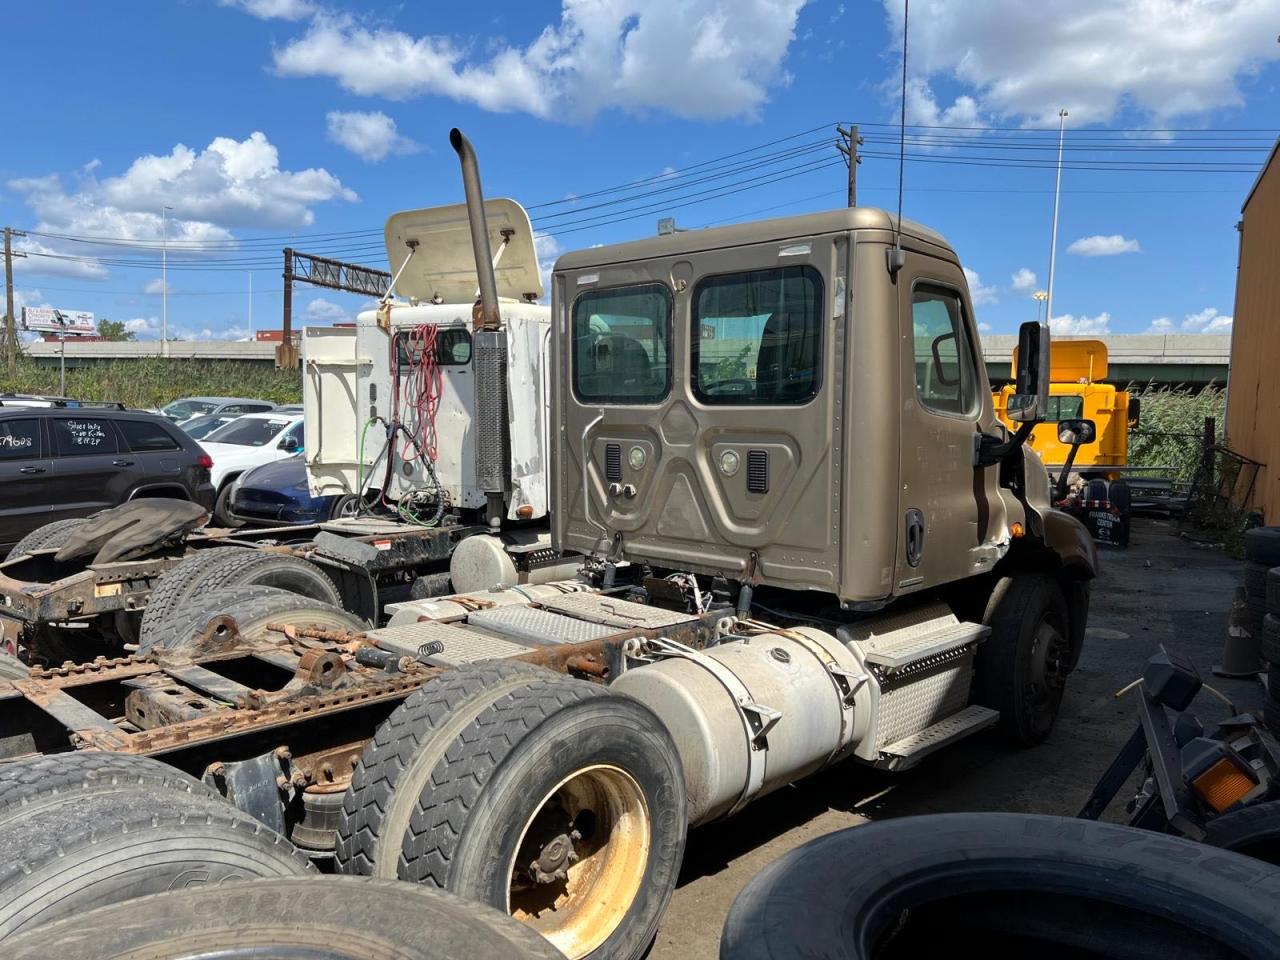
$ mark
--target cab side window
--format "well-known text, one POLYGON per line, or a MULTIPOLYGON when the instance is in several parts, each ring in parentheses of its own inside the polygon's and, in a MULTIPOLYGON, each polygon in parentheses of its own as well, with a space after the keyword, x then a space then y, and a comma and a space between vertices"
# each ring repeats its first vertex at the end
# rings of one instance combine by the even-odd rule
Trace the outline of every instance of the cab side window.
POLYGON ((56 417, 49 420, 56 455, 62 456, 76 456, 113 454, 118 452, 117 437, 112 423, 107 420, 88 417, 56 417))
POLYGON ((913 305, 914 373, 918 397, 923 406, 935 412, 955 416, 970 416, 976 413, 978 380, 973 352, 966 329, 962 303, 958 293, 948 288, 922 284, 913 289, 913 305))
POLYGON ((41 451, 39 419, 34 418, 28 419, 10 419, 0 420, 0 461, 20 460, 37 458, 41 451))

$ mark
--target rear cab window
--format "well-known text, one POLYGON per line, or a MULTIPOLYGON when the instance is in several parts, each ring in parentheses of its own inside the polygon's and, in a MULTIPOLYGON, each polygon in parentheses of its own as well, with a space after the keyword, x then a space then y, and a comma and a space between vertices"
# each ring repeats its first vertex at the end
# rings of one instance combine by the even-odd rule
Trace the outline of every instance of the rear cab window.
POLYGON ((820 273, 811 266, 792 266, 708 277, 698 282, 693 299, 693 332, 691 338, 693 393, 703 403, 711 405, 798 405, 807 403, 819 392, 822 362, 823 288, 820 273))
POLYGON ((168 432, 163 425, 148 421, 123 419, 115 422, 130 450, 135 453, 180 450, 180 445, 168 432))
POLYGON ((672 297, 667 287, 659 283, 646 283, 629 286, 588 291, 577 298, 572 311, 573 350, 572 355, 574 392, 580 402, 604 404, 645 404, 659 402, 669 394, 671 383, 672 297))
POLYGON ((1046 422, 1054 423, 1070 419, 1078 419, 1083 416, 1084 400, 1083 396, 1075 395, 1058 395, 1048 397, 1046 422))
POLYGON ((86 416, 50 417, 49 424, 54 453, 58 456, 86 456, 114 454, 118 452, 118 441, 111 420, 86 416))
POLYGON ((41 454, 40 423, 38 418, 0 419, 0 461, 8 461, 38 458, 41 454))

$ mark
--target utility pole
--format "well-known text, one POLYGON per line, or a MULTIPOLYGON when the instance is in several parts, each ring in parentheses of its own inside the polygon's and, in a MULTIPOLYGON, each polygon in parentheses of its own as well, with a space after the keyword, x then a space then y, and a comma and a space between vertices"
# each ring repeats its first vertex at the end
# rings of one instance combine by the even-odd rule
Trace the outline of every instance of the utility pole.
POLYGON ((16 358, 17 354, 17 346, 16 323, 14 311, 13 272, 12 262, 14 257, 26 257, 25 253, 13 253, 11 242, 13 236, 24 237, 25 233, 4 227, 3 234, 5 277, 5 320, 4 333, 5 349, 9 378, 16 378, 17 372, 16 358))
POLYGON ((1046 301, 1046 322, 1051 323, 1055 273, 1056 248, 1061 180, 1064 136, 1065 118, 1069 115, 1066 109, 1060 109, 1059 116, 1060 120, 1059 143, 1051 238, 1051 249, 1046 301))
POLYGON ((848 186, 847 205, 851 208, 857 206, 856 191, 856 178, 857 166, 863 161, 857 149, 864 141, 859 134, 859 126, 855 124, 846 129, 841 126, 837 125, 837 131, 841 139, 836 144, 839 151, 844 155, 848 169, 848 186))
POLYGON ((276 350, 276 367, 284 369, 292 369, 297 367, 297 353, 292 344, 292 298, 294 275, 294 252, 291 247, 284 250, 282 341, 276 350))

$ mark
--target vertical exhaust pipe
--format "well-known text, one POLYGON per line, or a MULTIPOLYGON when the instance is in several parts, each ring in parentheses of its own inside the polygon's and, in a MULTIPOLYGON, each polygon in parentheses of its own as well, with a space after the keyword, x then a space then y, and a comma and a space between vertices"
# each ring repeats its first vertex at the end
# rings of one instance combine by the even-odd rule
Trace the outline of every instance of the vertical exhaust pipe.
POLYGON ((458 128, 452 128, 449 137, 451 145, 458 155, 460 162, 479 287, 482 314, 480 329, 499 329, 502 323, 499 307, 481 183, 475 151, 466 136, 458 128))

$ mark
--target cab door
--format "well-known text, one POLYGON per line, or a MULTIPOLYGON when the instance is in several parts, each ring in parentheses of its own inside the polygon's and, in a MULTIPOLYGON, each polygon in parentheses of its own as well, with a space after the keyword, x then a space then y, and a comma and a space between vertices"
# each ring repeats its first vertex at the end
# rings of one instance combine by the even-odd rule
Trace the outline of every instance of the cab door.
POLYGON ((902 371, 899 519, 900 531, 895 570, 895 593, 905 593, 984 572, 998 559, 991 542, 1001 535, 1004 519, 997 487, 997 469, 974 467, 975 437, 984 425, 989 432, 997 429, 964 275, 957 264, 918 253, 907 253, 906 264, 897 277, 902 371))

